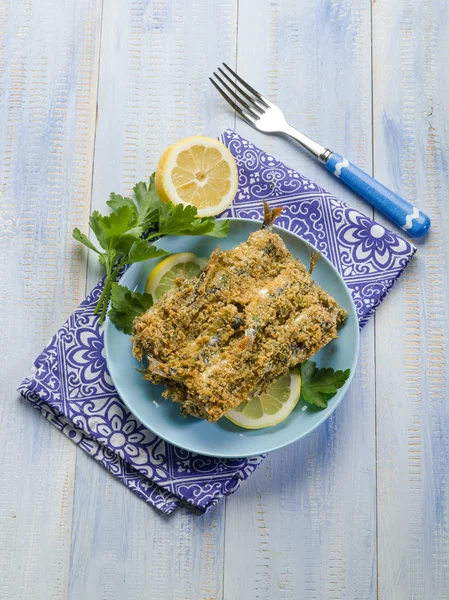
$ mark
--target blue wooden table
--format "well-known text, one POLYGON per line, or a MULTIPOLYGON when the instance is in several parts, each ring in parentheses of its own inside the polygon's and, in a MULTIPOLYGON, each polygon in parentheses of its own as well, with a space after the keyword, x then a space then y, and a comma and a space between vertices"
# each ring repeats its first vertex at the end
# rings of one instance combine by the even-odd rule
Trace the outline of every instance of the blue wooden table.
POLYGON ((449 3, 445 0, 0 0, 0 256, 3 271, 0 280, 1 381, 0 424, 0 599, 86 599, 216 600, 331 599, 433 600, 449 598, 449 395, 448 391, 449 227, 449 3), (349 394, 328 422, 303 441, 269 456, 253 477, 209 515, 198 517, 185 507, 166 518, 147 506, 18 398, 15 389, 43 345, 101 275, 98 268, 69 236, 74 226, 86 230, 90 210, 104 211, 109 191, 129 193, 135 182, 151 174, 165 146, 181 137, 202 133, 214 136, 230 126, 370 216, 372 210, 288 141, 261 136, 236 119, 208 82, 207 77, 224 59, 283 108, 291 123, 346 156, 411 201, 418 203, 433 219, 432 233, 419 243, 416 258, 363 333, 360 363, 349 394))

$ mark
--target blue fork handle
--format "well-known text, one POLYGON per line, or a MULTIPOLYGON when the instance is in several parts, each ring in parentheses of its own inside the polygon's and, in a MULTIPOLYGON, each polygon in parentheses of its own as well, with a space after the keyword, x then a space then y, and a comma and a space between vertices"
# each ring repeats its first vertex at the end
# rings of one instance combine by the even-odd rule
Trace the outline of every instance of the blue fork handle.
POLYGON ((421 237, 429 231, 431 222, 428 216, 413 205, 377 181, 337 153, 332 153, 324 164, 326 168, 371 204, 412 237, 421 237))

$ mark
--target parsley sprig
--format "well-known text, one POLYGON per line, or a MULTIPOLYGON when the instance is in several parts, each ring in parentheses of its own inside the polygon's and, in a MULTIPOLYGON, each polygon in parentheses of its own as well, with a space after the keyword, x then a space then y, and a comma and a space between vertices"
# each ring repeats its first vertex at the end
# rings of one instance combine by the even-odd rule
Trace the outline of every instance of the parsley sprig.
POLYGON ((301 392, 305 401, 322 409, 327 407, 329 401, 345 383, 350 374, 350 369, 333 371, 335 370, 331 368, 322 368, 318 369, 315 362, 309 360, 301 364, 300 370, 301 378, 301 392))
POLYGON ((116 326, 120 330, 129 335, 132 335, 134 318, 143 315, 153 304, 152 294, 135 292, 126 287, 115 282, 112 284, 111 303, 111 308, 108 313, 111 320, 116 326))
POLYGON ((98 242, 99 248, 83 233, 77 227, 73 231, 73 237, 88 248, 98 254, 99 261, 106 268, 106 278, 104 287, 94 312, 96 314, 100 313, 100 324, 103 322, 108 308, 113 284, 123 266, 166 255, 167 251, 157 248, 151 243, 152 239, 165 235, 205 235, 215 237, 227 237, 230 221, 216 221, 213 217, 197 218, 197 209, 193 206, 175 205, 161 201, 155 189, 153 173, 148 185, 144 182, 137 183, 134 189, 135 199, 112 193, 107 204, 112 210, 111 215, 103 215, 96 211, 91 214, 89 225, 98 242))

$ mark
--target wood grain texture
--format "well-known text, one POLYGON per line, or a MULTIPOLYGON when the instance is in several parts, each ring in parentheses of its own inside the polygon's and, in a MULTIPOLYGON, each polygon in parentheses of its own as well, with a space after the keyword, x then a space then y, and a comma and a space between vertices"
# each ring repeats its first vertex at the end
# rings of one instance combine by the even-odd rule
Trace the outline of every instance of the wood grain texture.
POLYGON ((0 598, 66 598, 69 576, 70 544, 76 448, 17 397, 15 389, 29 369, 36 355, 77 304, 84 289, 85 259, 69 241, 72 226, 86 224, 89 210, 98 55, 99 2, 30 1, 0 4, 0 190, 0 253, 3 270, 0 286, 0 374, 2 385, 0 408, 0 460, 1 464, 0 521, 0 598))
POLYGON ((209 2, 194 0, 0 0, 0 255, 4 269, 0 283, 0 378, 2 385, 0 408, 0 599, 133 599, 141 597, 158 600, 322 599, 445 600, 449 597, 449 512, 448 297, 449 87, 449 7, 446 0, 224 0, 209 2), (239 492, 202 517, 183 507, 167 518, 149 507, 16 397, 15 390, 38 352, 84 294, 103 272, 69 237, 74 225, 86 230, 90 209, 103 210, 110 190, 129 194, 135 182, 150 175, 167 144, 196 132, 214 136, 230 126, 362 211, 372 215, 371 209, 291 142, 257 133, 236 118, 206 79, 223 60, 237 69, 284 109, 291 123, 353 161, 411 201, 419 203, 434 220, 429 238, 419 243, 416 258, 363 333, 359 368, 348 395, 329 421, 303 441, 270 456, 239 492))
MULTIPOLYGON (((111 191, 130 194, 136 182, 149 177, 168 143, 193 134, 217 135, 234 121, 222 104, 218 106, 211 100, 215 93, 206 77, 223 59, 235 62, 237 5, 234 0, 202 4, 192 1, 129 1, 104 0, 96 143, 92 209, 106 210, 106 201, 111 191)), ((190 510, 183 508, 166 518, 144 503, 89 458, 78 453, 75 491, 70 598, 104 598, 108 600, 141 597, 157 600, 214 600, 223 596, 224 501, 209 515, 199 517, 190 510)), ((88 287, 96 283, 101 271, 93 259, 89 265, 88 287)))
POLYGON ((447 237, 448 215, 448 108, 449 82, 445 74, 449 58, 448 30, 449 6, 445 1, 420 0, 413 2, 402 0, 394 3, 376 2, 373 7, 374 106, 375 174, 427 211, 432 220, 431 234, 418 247, 416 258, 394 291, 395 299, 388 310, 379 310, 376 322, 379 554, 379 597, 400 599, 447 598, 449 593, 449 443, 447 433, 449 426, 447 336, 447 299, 449 247, 447 237))
MULTIPOLYGON (((269 456, 261 467, 236 496, 227 500, 225 533, 225 598, 308 598, 376 598, 376 543, 374 373, 374 328, 372 323, 364 330, 359 368, 349 393, 342 404, 327 422, 303 441, 269 456)), ((370 1, 257 2, 257 11, 252 2, 241 0, 239 4, 239 31, 237 65, 240 73, 284 110, 289 121, 313 137, 350 157, 363 168, 371 170, 371 106, 370 1), (337 75, 344 70, 344 79, 337 75)), ((331 191, 365 211, 371 212, 296 146, 278 138, 265 136, 237 121, 237 129, 290 166, 319 181, 331 191)))

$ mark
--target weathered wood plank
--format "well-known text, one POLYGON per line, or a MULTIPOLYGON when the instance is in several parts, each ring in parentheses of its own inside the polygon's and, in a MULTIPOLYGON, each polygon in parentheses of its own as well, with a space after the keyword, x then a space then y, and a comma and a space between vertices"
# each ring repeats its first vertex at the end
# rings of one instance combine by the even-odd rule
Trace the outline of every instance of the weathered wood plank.
POLYGON ((0 215, 0 253, 3 270, 0 286, 0 374, 2 385, 0 408, 0 459, 1 463, 0 522, 0 598, 64 598, 68 589, 73 490, 76 448, 33 410, 18 399, 15 389, 30 368, 34 358, 79 300, 85 286, 85 256, 74 249, 70 239, 71 228, 87 221, 91 181, 101 1, 28 1, 0 4, 0 180, 1 192, 0 215))
MULTIPOLYGON (((373 323, 364 330, 358 372, 342 405, 325 424, 303 441, 269 456, 260 469, 227 504, 225 550, 225 598, 376 598, 376 563, 374 367, 373 323)), ((289 120, 320 141, 350 157, 370 172, 371 165, 370 1, 309 1, 261 2, 240 2, 237 67, 241 74, 284 109, 289 120)), ((370 208, 358 200, 297 147, 283 140, 262 136, 237 120, 237 129, 294 168, 316 179, 331 191, 370 214, 370 208)))
MULTIPOLYGON (((198 518, 185 509, 170 517, 159 516, 16 398, 13 391, 42 345, 84 294, 86 257, 69 239, 73 225, 86 226, 90 197, 101 1, 0 2, 0 229, 0 252, 5 266, 0 288, 1 365, 0 452, 2 487, 0 495, 0 597, 11 598, 147 597, 152 598, 372 598, 376 596, 375 523, 373 323, 364 331, 359 373, 344 403, 328 423, 303 442, 273 455, 227 504, 225 533, 224 504, 210 515, 198 518), (76 453, 77 459, 76 496, 72 504, 76 453)), ((379 510, 379 598, 447 598, 449 563, 447 356, 447 214, 443 203, 448 194, 448 81, 441 76, 448 63, 448 8, 444 0, 373 1, 375 176, 426 208, 433 219, 432 237, 420 244, 416 260, 376 316, 378 506, 379 510)), ((224 0, 204 6, 188 1, 105 2, 93 206, 103 211, 109 190, 129 192, 136 179, 149 174, 167 143, 192 133, 217 134, 235 119, 208 84, 206 75, 224 59, 234 65, 238 11, 238 69, 284 108, 292 122, 369 170, 371 164, 370 1, 259 2, 257 12, 248 0, 224 0)), ((287 142, 262 136, 238 122, 239 131, 366 212, 370 211, 306 155, 287 142)), ((101 274, 91 260, 88 286, 101 274)))
MULTIPOLYGON (((95 162, 92 208, 105 211, 107 198, 111 191, 129 194, 137 181, 148 177, 155 168, 161 154, 168 144, 186 136, 201 133, 214 136, 233 123, 223 105, 218 108, 211 99, 215 94, 206 77, 223 60, 235 61, 237 5, 235 0, 199 4, 193 1, 104 1, 95 162)), ((115 599, 145 597, 151 599, 214 599, 222 597, 224 523, 224 502, 209 515, 198 517, 191 510, 182 509, 169 517, 164 517, 145 504, 120 483, 115 481, 88 457, 79 455, 77 462, 70 597, 74 599, 89 597, 115 599)), ((101 272, 93 258, 89 264, 88 286, 93 286, 101 272)))
POLYGON ((445 1, 419 0, 415 2, 400 0, 394 3, 376 2, 373 6, 374 106, 375 175, 427 211, 433 222, 429 237, 418 244, 418 255, 396 289, 388 310, 380 310, 376 323, 377 425, 379 551, 379 597, 399 599, 447 598, 449 586, 449 444, 447 433, 449 425, 447 340, 448 336, 447 297, 449 246, 446 232, 449 222, 447 203, 449 182, 448 153, 449 82, 445 76, 449 59, 448 31, 449 7, 445 1))

